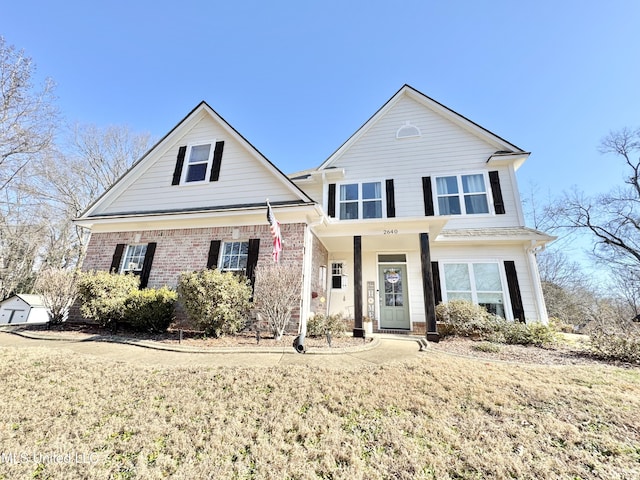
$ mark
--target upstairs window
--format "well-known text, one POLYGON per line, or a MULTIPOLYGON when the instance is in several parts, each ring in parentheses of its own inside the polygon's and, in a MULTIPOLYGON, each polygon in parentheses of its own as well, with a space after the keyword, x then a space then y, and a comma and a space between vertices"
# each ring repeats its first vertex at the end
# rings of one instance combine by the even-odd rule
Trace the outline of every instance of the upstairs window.
POLYGON ((489 206, 487 197, 486 182, 483 174, 472 174, 470 175, 463 175, 440 177, 436 177, 436 188, 438 204, 438 210, 440 215, 454 215, 477 214, 489 213, 489 206))
POLYGON ((212 143, 206 143, 208 144, 194 145, 189 147, 187 154, 187 164, 185 180, 185 183, 206 181, 207 174, 212 156, 212 143))
POLYGON ((132 273, 136 275, 140 275, 142 271, 145 257, 147 250, 147 244, 142 245, 127 245, 125 256, 121 266, 120 273, 132 273))
POLYGON ((246 272, 249 248, 249 242, 224 242, 220 263, 220 271, 246 272))
POLYGON ((383 214, 382 187, 382 182, 367 182, 363 183, 344 184, 340 185, 339 207, 340 219, 345 220, 353 219, 382 218, 383 214))

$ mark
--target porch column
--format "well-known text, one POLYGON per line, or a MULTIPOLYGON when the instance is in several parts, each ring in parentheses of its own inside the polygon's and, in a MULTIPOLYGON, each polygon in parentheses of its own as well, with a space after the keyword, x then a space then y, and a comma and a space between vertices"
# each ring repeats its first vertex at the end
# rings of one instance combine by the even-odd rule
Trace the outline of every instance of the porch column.
POLYGON ((361 240, 361 236, 354 236, 354 277, 353 281, 354 285, 354 323, 353 336, 359 338, 365 338, 365 332, 363 328, 363 321, 362 286, 362 275, 361 240))
POLYGON ((439 342, 439 335, 437 331, 433 277, 430 255, 429 238, 429 233, 420 233, 420 240, 421 266, 423 285, 423 292, 426 321, 426 337, 428 341, 439 342))

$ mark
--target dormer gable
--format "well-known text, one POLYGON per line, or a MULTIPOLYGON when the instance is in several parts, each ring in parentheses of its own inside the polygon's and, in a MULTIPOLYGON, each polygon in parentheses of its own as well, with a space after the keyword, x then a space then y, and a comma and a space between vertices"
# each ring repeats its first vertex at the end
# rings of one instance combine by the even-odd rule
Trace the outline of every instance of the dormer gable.
POLYGON ((268 197, 272 204, 306 204, 314 202, 204 101, 195 108, 139 160, 95 202, 82 214, 81 219, 99 217, 213 210, 263 204, 268 197))

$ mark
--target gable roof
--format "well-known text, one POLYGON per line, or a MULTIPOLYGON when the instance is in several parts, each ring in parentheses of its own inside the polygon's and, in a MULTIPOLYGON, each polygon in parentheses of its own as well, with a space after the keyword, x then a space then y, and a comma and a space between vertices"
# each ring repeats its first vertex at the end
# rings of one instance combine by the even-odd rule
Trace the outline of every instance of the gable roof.
POLYGON ((40 295, 32 294, 15 294, 14 296, 8 297, 1 301, 0 300, 0 305, 10 302, 17 298, 29 306, 35 308, 46 308, 46 307, 42 298, 40 295))
POLYGON ((502 153, 518 154, 522 156, 529 155, 525 151, 451 109, 424 94, 407 84, 405 84, 349 138, 316 169, 323 170, 331 167, 333 163, 374 125, 379 119, 405 96, 411 98, 436 113, 458 125, 473 134, 496 146, 496 150, 502 153))
POLYGON ((113 201, 145 172, 155 155, 160 155, 172 147, 203 115, 207 115, 215 122, 231 137, 235 140, 255 159, 260 163, 297 199, 297 203, 308 204, 315 203, 307 194, 296 185, 279 169, 210 106, 204 101, 202 101, 148 151, 138 160, 111 186, 80 215, 79 219, 100 216, 111 216, 97 213, 113 201))

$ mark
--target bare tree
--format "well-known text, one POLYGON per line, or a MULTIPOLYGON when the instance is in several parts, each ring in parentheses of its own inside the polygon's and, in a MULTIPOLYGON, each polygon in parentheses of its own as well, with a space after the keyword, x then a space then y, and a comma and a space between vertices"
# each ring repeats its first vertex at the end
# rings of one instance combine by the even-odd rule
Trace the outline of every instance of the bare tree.
POLYGON ((0 37, 0 191, 7 187, 26 166, 33 157, 49 148, 52 142, 57 118, 57 110, 54 105, 53 82, 48 78, 39 89, 31 81, 36 68, 31 59, 11 45, 7 45, 4 38, 0 37))
POLYGON ((45 233, 45 227, 37 204, 33 204, 29 198, 19 191, 10 188, 6 188, 0 192, 4 206, 0 211, 0 299, 4 299, 14 293, 27 292, 31 290, 35 278, 34 270, 45 233))
POLYGON ((256 281, 254 295, 256 299, 255 308, 266 318, 276 340, 281 339, 290 321, 293 310, 299 306, 302 284, 301 272, 299 266, 276 263, 271 263, 259 266, 256 270, 256 281))
POLYGON ((625 185, 617 188, 608 193, 599 195, 591 198, 575 191, 567 196, 555 210, 561 226, 573 229, 589 231, 595 239, 594 254, 605 263, 617 266, 614 268, 640 269, 640 130, 624 129, 618 132, 612 132, 602 140, 600 149, 601 153, 611 153, 623 159, 631 171, 624 181, 625 185))
POLYGON ((73 270, 59 269, 46 269, 38 273, 39 274, 35 284, 35 290, 42 298, 44 305, 49 310, 50 324, 60 324, 67 320, 69 311, 77 296, 77 282, 78 272, 73 270))
POLYGON ((47 155, 40 158, 35 168, 36 174, 28 188, 30 195, 51 206, 49 245, 47 264, 57 267, 70 267, 78 265, 82 260, 88 238, 87 231, 74 225, 71 220, 77 217, 114 183, 148 150, 151 142, 149 133, 135 134, 127 126, 112 126, 105 128, 100 128, 93 125, 75 126, 71 135, 72 141, 67 153, 52 151, 47 155))

